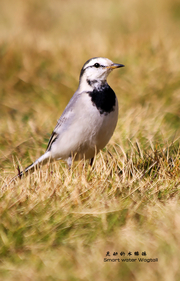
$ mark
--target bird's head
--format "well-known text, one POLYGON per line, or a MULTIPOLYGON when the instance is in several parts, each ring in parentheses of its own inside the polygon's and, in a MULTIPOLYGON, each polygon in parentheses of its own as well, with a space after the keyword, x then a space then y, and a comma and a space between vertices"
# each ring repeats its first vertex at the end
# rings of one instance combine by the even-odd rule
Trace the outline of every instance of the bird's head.
POLYGON ((95 57, 87 61, 84 65, 81 70, 79 82, 80 82, 80 87, 84 86, 88 84, 90 86, 97 85, 106 80, 109 74, 112 70, 116 68, 122 67, 125 65, 114 63, 110 60, 106 58, 99 57, 95 57))

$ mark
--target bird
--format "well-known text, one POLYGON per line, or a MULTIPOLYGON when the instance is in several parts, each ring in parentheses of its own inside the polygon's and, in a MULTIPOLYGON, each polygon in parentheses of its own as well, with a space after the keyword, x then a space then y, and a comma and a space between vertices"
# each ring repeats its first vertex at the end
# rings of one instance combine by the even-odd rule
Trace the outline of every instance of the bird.
POLYGON ((72 97, 58 121, 56 126, 53 131, 48 143, 45 153, 34 162, 22 171, 17 171, 19 172, 11 181, 15 180, 18 176, 20 178, 29 171, 33 172, 35 168, 39 167, 42 164, 56 160, 65 160, 70 168, 73 160, 90 159, 91 166, 95 155, 106 146, 113 134, 118 121, 118 101, 114 91, 112 89, 107 82, 107 78, 111 71, 117 68, 124 67, 123 64, 114 63, 107 58, 99 57, 93 57, 84 64, 81 70, 79 80, 79 85, 77 90, 72 97))

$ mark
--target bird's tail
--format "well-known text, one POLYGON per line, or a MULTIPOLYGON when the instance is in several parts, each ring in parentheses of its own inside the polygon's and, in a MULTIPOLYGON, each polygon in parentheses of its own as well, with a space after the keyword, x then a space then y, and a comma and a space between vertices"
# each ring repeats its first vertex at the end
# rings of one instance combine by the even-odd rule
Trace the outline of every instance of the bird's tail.
POLYGON ((19 171, 19 172, 16 176, 12 178, 8 184, 8 185, 15 181, 18 178, 20 178, 28 172, 33 172, 35 169, 36 167, 37 169, 40 164, 44 165, 45 164, 49 161, 51 161, 51 155, 50 151, 46 151, 45 153, 34 162, 23 170, 24 171, 19 171))

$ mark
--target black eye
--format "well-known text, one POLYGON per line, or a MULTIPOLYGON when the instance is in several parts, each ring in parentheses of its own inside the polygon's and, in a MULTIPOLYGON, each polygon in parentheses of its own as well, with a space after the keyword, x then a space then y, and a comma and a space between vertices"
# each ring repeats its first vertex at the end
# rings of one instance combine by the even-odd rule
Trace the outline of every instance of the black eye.
POLYGON ((94 66, 95 67, 97 68, 101 66, 100 65, 99 63, 95 63, 94 66))

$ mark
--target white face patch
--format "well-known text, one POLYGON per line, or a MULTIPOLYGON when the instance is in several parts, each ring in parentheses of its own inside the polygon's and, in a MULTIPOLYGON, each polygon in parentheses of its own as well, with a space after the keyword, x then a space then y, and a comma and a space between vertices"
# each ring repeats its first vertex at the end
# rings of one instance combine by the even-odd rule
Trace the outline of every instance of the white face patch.
POLYGON ((84 80, 82 81, 88 80, 92 81, 93 80, 106 80, 107 78, 107 77, 111 71, 110 67, 109 69, 108 67, 112 65, 114 63, 112 61, 106 58, 101 58, 94 58, 89 61, 86 63, 85 64, 82 69, 80 79, 84 80))

